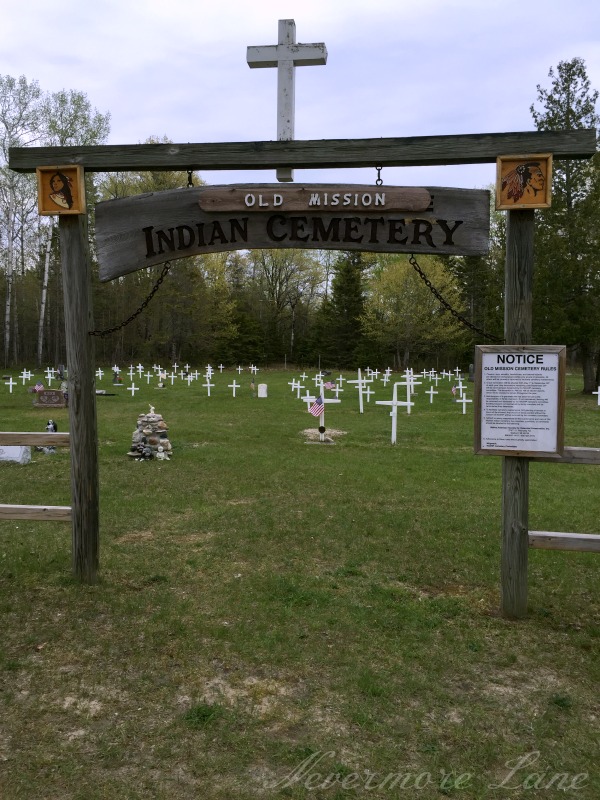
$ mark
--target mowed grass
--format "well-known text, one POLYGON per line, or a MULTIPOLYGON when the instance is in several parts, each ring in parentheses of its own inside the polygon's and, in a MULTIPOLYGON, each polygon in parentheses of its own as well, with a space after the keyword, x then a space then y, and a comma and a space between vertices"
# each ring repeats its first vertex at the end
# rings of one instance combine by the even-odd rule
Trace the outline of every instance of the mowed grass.
MULTIPOLYGON (((381 385, 361 416, 355 389, 345 385, 342 405, 327 407, 326 423, 335 445, 308 444, 303 431, 317 425, 287 384, 298 371, 261 371, 255 380, 268 384, 268 399, 253 398, 248 372, 216 374, 210 399, 199 381, 158 390, 141 379, 136 396, 104 379, 97 385, 116 395, 97 398, 101 496, 101 579, 96 586, 81 586, 71 576, 70 529, 61 523, 0 522, 0 797, 4 800, 85 800, 145 798, 410 798, 599 797, 600 642, 599 555, 529 551, 529 618, 514 623, 499 616, 501 459, 473 456, 473 411, 462 414, 445 382, 431 405, 421 386, 410 416, 399 412, 397 446, 391 446, 389 408, 373 405, 392 394, 381 385), (152 405, 165 417, 175 454, 170 462, 138 462, 126 457, 138 416, 152 405), (234 378, 242 385, 235 400, 228 386, 234 378)), ((530 529, 600 533, 600 468, 532 463, 530 470, 530 529)), ((35 452, 29 465, 0 463, 1 503, 70 504, 69 453, 64 449, 51 456, 35 452)), ((566 443, 600 448, 600 412, 595 398, 583 397, 578 376, 568 378, 566 443)), ((21 387, 1 392, 2 430, 43 430, 47 419, 21 387)), ((61 431, 68 429, 68 411, 54 413, 61 431)))

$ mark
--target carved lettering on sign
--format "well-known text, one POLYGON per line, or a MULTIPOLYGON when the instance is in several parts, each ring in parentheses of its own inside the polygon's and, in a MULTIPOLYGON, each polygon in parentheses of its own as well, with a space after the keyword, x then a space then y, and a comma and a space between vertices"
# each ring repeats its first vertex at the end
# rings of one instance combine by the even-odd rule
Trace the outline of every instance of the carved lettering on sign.
POLYGON ((395 253, 477 255, 488 252, 490 195, 487 190, 445 189, 406 189, 402 187, 328 186, 282 187, 278 185, 238 185, 231 187, 205 187, 161 192, 99 203, 96 208, 96 237, 100 279, 104 281, 169 260, 209 253, 236 250, 283 248, 358 250, 395 253), (420 211, 407 209, 409 201, 420 211))
POLYGON ((271 190, 267 187, 259 187, 249 190, 233 187, 205 187, 199 199, 200 208, 205 212, 251 211, 279 210, 292 212, 316 209, 350 209, 364 211, 376 208, 384 211, 422 212, 428 209, 431 203, 431 196, 428 190, 416 187, 322 186, 288 187, 271 190))

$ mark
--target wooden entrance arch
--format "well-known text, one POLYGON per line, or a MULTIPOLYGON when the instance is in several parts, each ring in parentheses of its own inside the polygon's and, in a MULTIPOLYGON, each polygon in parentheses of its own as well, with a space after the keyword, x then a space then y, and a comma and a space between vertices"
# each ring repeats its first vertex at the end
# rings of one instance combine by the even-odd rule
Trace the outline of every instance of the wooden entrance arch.
MULTIPOLYGON (((224 170, 310 169, 417 166, 495 163, 498 157, 527 153, 548 153, 556 159, 589 159, 596 151, 596 133, 594 129, 350 140, 275 141, 207 144, 157 144, 92 146, 88 147, 10 148, 9 167, 17 172, 34 173, 37 168, 58 165, 79 165, 87 172, 199 170, 203 173, 224 170)), ((96 582, 99 568, 99 499, 93 338, 87 334, 93 327, 86 216, 62 216, 59 221, 69 379, 69 403, 71 446, 72 526, 72 561, 74 574, 83 582, 96 582)), ((502 612, 508 617, 522 617, 526 614, 527 594, 528 514, 528 459, 508 456, 503 458, 502 565, 502 612)), ((508 211, 504 337, 507 344, 524 345, 532 343, 532 285, 534 212, 530 210, 508 211)))

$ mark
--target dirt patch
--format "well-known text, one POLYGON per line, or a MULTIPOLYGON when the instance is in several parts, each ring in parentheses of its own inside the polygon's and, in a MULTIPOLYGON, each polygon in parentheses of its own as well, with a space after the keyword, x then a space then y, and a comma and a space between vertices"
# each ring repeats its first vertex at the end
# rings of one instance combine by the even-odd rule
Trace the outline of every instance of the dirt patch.
MULTIPOLYGON (((318 429, 304 429, 301 435, 308 441, 319 441, 320 435, 318 429)), ((340 430, 331 428, 327 428, 325 432, 325 437, 333 441, 333 440, 347 434, 347 432, 340 430)))

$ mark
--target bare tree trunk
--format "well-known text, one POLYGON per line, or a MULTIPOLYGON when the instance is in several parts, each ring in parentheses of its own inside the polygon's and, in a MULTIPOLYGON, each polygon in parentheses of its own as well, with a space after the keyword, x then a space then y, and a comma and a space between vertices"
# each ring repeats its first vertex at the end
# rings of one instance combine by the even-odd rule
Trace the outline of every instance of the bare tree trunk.
POLYGON ((9 363, 11 310, 12 306, 12 294, 14 267, 14 197, 11 189, 9 197, 8 218, 8 245, 6 275, 6 284, 7 282, 5 305, 4 336, 4 367, 7 368, 9 363))
POLYGON ((597 389, 596 374, 596 364, 598 357, 598 348, 584 342, 581 347, 581 355, 583 375, 583 394, 590 394, 597 389))
POLYGON ((51 226, 46 247, 43 278, 39 320, 38 325, 37 353, 36 358, 36 367, 41 369, 42 363, 44 332, 46 304, 47 300, 47 294, 49 275, 49 270, 51 250, 54 230, 54 226, 51 226))

